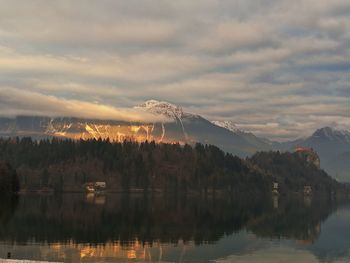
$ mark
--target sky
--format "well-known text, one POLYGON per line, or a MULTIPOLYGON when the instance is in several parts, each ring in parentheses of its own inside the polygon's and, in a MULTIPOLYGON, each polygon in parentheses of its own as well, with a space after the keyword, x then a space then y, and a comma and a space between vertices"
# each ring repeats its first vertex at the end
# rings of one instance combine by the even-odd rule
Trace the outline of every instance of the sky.
POLYGON ((344 0, 216 0, 115 0, 111 1, 101 0, 48 1, 44 0, 0 0, 0 115, 12 116, 33 114, 63 116, 70 115, 85 117, 149 121, 151 116, 131 108, 147 100, 152 99, 168 101, 181 106, 187 111, 199 114, 210 120, 231 120, 240 128, 274 140, 287 140, 310 135, 315 129, 325 126, 332 126, 342 129, 350 129, 350 0, 344 0))

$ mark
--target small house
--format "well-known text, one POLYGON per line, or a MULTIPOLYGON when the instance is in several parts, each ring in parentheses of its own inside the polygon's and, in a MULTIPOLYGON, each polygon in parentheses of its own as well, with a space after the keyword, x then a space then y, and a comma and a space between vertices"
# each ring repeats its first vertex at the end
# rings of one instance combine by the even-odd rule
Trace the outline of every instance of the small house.
POLYGON ((85 185, 86 191, 91 193, 95 192, 94 184, 92 183, 88 183, 85 185))
POLYGON ((106 182, 95 182, 95 188, 104 189, 106 188, 106 182))

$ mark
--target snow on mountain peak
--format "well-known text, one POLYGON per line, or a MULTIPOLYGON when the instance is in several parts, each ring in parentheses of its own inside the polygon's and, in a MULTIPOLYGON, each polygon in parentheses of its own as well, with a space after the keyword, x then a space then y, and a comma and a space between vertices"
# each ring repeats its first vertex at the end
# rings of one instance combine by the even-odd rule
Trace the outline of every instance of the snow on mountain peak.
POLYGON ((178 106, 168 102, 163 101, 159 101, 155 100, 151 99, 153 100, 148 100, 136 107, 151 109, 154 108, 167 108, 175 111, 181 109, 182 111, 181 107, 178 106))
POLYGON ((173 104, 168 102, 162 101, 153 100, 149 100, 145 102, 135 107, 135 108, 142 109, 142 110, 156 114, 159 114, 175 120, 184 118, 185 117, 192 116, 192 114, 184 112, 182 108, 182 107, 173 104))
POLYGON ((234 122, 230 121, 212 121, 213 124, 220 127, 224 128, 233 132, 241 131, 237 128, 237 127, 234 122))
POLYGON ((350 142, 350 132, 346 130, 338 130, 331 127, 323 127, 314 132, 313 137, 317 137, 326 138, 330 140, 336 140, 342 142, 340 141, 350 142))

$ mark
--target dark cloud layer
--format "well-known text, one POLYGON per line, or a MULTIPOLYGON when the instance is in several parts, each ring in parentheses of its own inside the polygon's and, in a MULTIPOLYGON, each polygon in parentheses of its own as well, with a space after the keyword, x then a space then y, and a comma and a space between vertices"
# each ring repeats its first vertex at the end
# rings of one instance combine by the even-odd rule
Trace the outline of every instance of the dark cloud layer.
POLYGON ((210 119, 232 120, 241 128, 252 131, 260 135, 282 140, 307 135, 320 126, 333 125, 350 129, 350 29, 350 2, 346 0, 304 0, 260 1, 230 0, 172 1, 138 0, 120 1, 94 0, 56 1, 34 0, 0 0, 0 109, 2 115, 6 114, 47 112, 53 114, 78 114, 86 108, 82 115, 93 114, 97 117, 130 118, 143 118, 140 114, 125 109, 150 98, 166 100, 182 105, 188 110, 201 114, 210 119), (50 104, 38 103, 38 98, 49 98, 50 104))

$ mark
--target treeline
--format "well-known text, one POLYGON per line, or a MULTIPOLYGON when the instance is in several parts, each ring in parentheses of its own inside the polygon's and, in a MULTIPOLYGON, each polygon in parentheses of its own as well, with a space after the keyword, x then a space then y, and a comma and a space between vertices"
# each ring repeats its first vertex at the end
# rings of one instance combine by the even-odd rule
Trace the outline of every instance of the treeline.
POLYGON ((82 191, 84 183, 98 181, 105 181, 109 191, 176 192, 193 192, 207 195, 219 192, 257 194, 271 193, 272 182, 279 181, 285 192, 291 191, 300 191, 304 185, 315 185, 315 189, 331 193, 341 188, 339 184, 317 168, 309 165, 295 154, 267 153, 258 153, 251 158, 244 160, 223 151, 212 145, 195 144, 195 146, 174 144, 157 144, 153 142, 141 142, 125 141, 121 143, 113 143, 108 140, 66 140, 54 139, 37 141, 30 138, 0 139, 0 159, 9 162, 17 171, 22 190, 36 190, 46 188, 53 189, 57 191, 82 191))
POLYGON ((37 189, 48 187, 56 190, 75 191, 82 190, 82 184, 92 181, 105 181, 109 190, 120 190, 125 191, 139 189, 143 191, 188 192, 188 191, 201 192, 205 194, 218 190, 246 192, 266 192, 271 186, 270 177, 265 177, 251 169, 245 161, 231 154, 225 153, 215 146, 198 144, 193 147, 189 145, 180 146, 179 144, 157 144, 153 142, 147 142, 140 143, 129 141, 121 143, 113 143, 108 140, 64 140, 56 139, 36 141, 30 138, 0 139, 0 159, 8 161, 12 166, 16 168, 20 179, 22 189, 37 189))
POLYGON ((9 163, 2 161, 0 161, 0 200, 9 196, 10 195, 19 191, 19 182, 18 177, 16 172, 9 164, 9 163))

